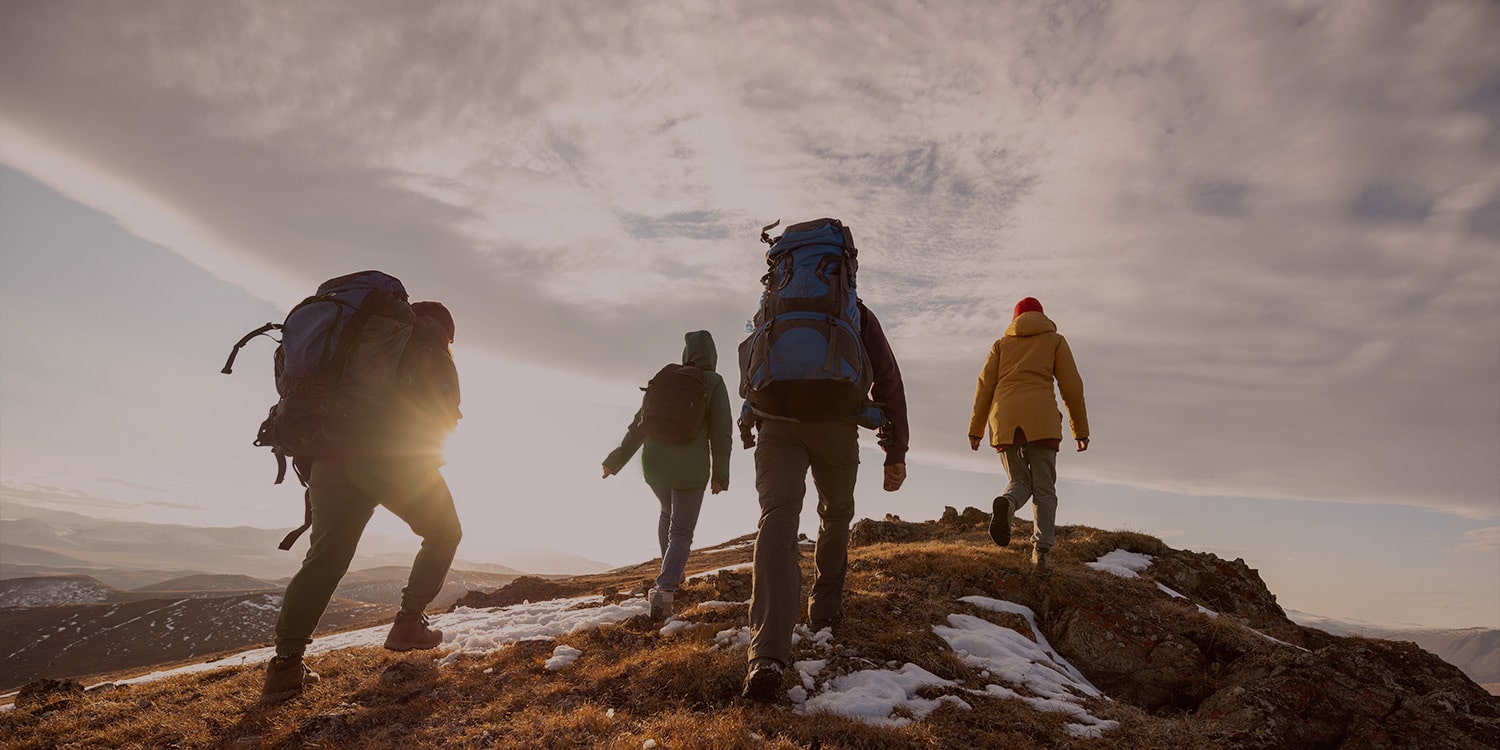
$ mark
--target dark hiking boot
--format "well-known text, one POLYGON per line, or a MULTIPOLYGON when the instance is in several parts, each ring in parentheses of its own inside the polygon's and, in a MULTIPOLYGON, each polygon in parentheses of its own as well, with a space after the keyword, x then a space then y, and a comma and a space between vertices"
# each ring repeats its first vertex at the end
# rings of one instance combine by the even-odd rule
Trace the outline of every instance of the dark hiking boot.
POLYGON ((660 622, 669 618, 673 613, 674 592, 657 589, 653 588, 649 594, 650 616, 652 620, 660 622))
POLYGON ((776 660, 768 658, 757 658, 751 661, 749 670, 743 684, 742 697, 748 700, 764 703, 774 702, 780 695, 783 682, 783 667, 776 660))
POLYGON ((415 649, 431 649, 442 643, 442 631, 430 628, 426 613, 400 611, 397 616, 384 644, 384 648, 395 651, 407 651, 415 649))
POLYGON ((317 684, 320 679, 319 675, 307 668, 301 656, 278 656, 268 662, 261 697, 261 703, 266 704, 277 703, 293 697, 309 686, 317 684))
POLYGON ((1036 574, 1044 576, 1050 574, 1050 548, 1033 547, 1031 559, 1033 570, 1036 574))
POLYGON ((1007 547, 1011 539, 1011 528, 1014 521, 1014 509, 1008 497, 1003 495, 995 498, 993 502, 992 515, 989 527, 989 534, 993 542, 1000 547, 1007 547))

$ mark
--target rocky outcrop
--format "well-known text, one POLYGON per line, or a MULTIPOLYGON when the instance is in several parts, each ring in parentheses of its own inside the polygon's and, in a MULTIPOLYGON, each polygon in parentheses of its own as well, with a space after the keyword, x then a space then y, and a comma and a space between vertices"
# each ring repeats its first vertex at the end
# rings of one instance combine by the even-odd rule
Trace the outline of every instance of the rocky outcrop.
POLYGON ((509 606, 529 601, 535 602, 576 595, 578 585, 552 581, 533 576, 520 576, 510 583, 490 593, 471 590, 452 605, 448 611, 452 611, 460 607, 466 607, 476 609, 509 606))

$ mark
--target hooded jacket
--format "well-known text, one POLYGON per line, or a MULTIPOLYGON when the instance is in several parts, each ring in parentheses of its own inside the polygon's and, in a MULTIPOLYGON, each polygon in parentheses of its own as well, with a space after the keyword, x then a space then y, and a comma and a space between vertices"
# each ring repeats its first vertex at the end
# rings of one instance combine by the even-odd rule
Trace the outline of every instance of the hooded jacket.
POLYGON ((732 428, 733 424, 726 387, 722 377, 716 371, 717 349, 709 331, 694 331, 686 334, 681 363, 696 366, 704 371, 708 408, 704 424, 691 442, 671 443, 648 438, 639 430, 640 410, 636 413, 620 445, 602 463, 616 475, 643 444, 642 467, 646 482, 653 487, 683 490, 700 490, 712 482, 728 488, 732 428))
POLYGON ((992 345, 977 384, 968 435, 982 438, 987 424, 992 446, 1011 444, 1017 427, 1021 429, 1028 442, 1062 438, 1061 415, 1054 393, 1054 379, 1067 407, 1073 439, 1083 439, 1089 436, 1082 381, 1069 346, 1052 321, 1039 311, 1023 312, 1013 320, 1003 336, 992 345))

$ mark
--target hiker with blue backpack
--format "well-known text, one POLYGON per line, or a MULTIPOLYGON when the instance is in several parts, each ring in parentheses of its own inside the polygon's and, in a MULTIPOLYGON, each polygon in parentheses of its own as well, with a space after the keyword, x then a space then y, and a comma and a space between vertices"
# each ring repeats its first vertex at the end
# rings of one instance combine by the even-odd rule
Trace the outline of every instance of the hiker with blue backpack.
POLYGON ((756 484, 761 511, 754 553, 750 622, 749 666, 741 694, 746 699, 768 703, 782 693, 783 675, 790 658, 802 584, 798 530, 809 469, 818 493, 819 532, 814 553, 814 580, 808 603, 809 626, 815 631, 834 626, 843 618, 842 599, 859 459, 858 427, 879 428, 879 444, 885 451, 883 488, 898 491, 906 478, 905 457, 908 445, 907 405, 899 366, 878 320, 856 295, 857 253, 850 230, 837 220, 827 218, 791 225, 776 239, 767 234, 779 221, 762 229, 761 240, 769 246, 760 307, 750 324, 750 335, 740 344, 741 394, 745 401, 740 424, 745 446, 755 448, 756 484))
POLYGON ((1079 453, 1089 446, 1089 431, 1081 377, 1070 347, 1038 300, 1029 296, 1017 302, 1005 334, 993 343, 978 379, 968 434, 971 449, 977 451, 988 427, 990 444, 1000 456, 1009 481, 1003 494, 994 498, 989 533, 996 546, 1009 546, 1015 513, 1029 501, 1034 503, 1032 566, 1035 573, 1047 575, 1055 536, 1057 458, 1063 437, 1060 413, 1054 393, 1054 380, 1068 411, 1071 433, 1079 453))
MULTIPOLYGON (((255 335, 279 329, 283 336, 274 356, 279 398, 261 428, 255 444, 271 448, 281 467, 280 483, 288 458, 305 487, 306 523, 283 541, 281 549, 289 549, 303 530, 311 527, 311 543, 300 568, 287 585, 275 630, 276 655, 267 665, 261 699, 264 704, 288 699, 320 679, 302 660, 312 634, 347 569, 376 506, 384 506, 408 524, 423 540, 402 593, 401 607, 383 645, 394 651, 434 648, 442 642, 442 632, 430 627, 424 611, 440 592, 463 534, 451 494, 441 473, 443 445, 461 417, 458 379, 450 349, 456 327, 445 305, 430 301, 408 304, 406 291, 397 279, 374 270, 331 279, 291 311, 284 324, 269 324, 240 340, 235 352, 255 335)), ((230 372, 233 354, 223 371, 230 372)))
POLYGON ((642 467, 646 482, 659 500, 658 537, 662 558, 659 574, 649 595, 651 618, 662 621, 672 614, 674 594, 682 582, 706 487, 715 495, 728 489, 733 420, 724 379, 716 372, 717 350, 711 334, 705 330, 686 332, 681 364, 667 364, 643 388, 642 406, 633 418, 620 445, 603 460, 603 479, 617 474, 643 445, 642 467))

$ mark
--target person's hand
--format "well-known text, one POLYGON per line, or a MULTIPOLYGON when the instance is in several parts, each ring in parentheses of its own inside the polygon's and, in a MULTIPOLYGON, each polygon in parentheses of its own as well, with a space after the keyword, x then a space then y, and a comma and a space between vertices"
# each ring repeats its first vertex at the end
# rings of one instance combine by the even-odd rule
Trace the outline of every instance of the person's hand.
POLYGON ((982 438, 973 436, 969 436, 969 444, 972 451, 978 451, 982 438))
POLYGON ((1089 442, 1089 438, 1085 437, 1076 440, 1077 446, 1077 452, 1082 452, 1088 449, 1089 442))
POLYGON ((602 472, 603 470, 602 478, 608 478, 615 473, 607 466, 602 466, 602 472))
POLYGON ((722 492, 726 489, 724 485, 718 482, 712 482, 711 485, 711 494, 717 495, 722 492))
POLYGON ((884 466, 884 476, 883 489, 888 492, 894 492, 900 489, 906 478, 906 468, 904 464, 891 464, 884 466))

